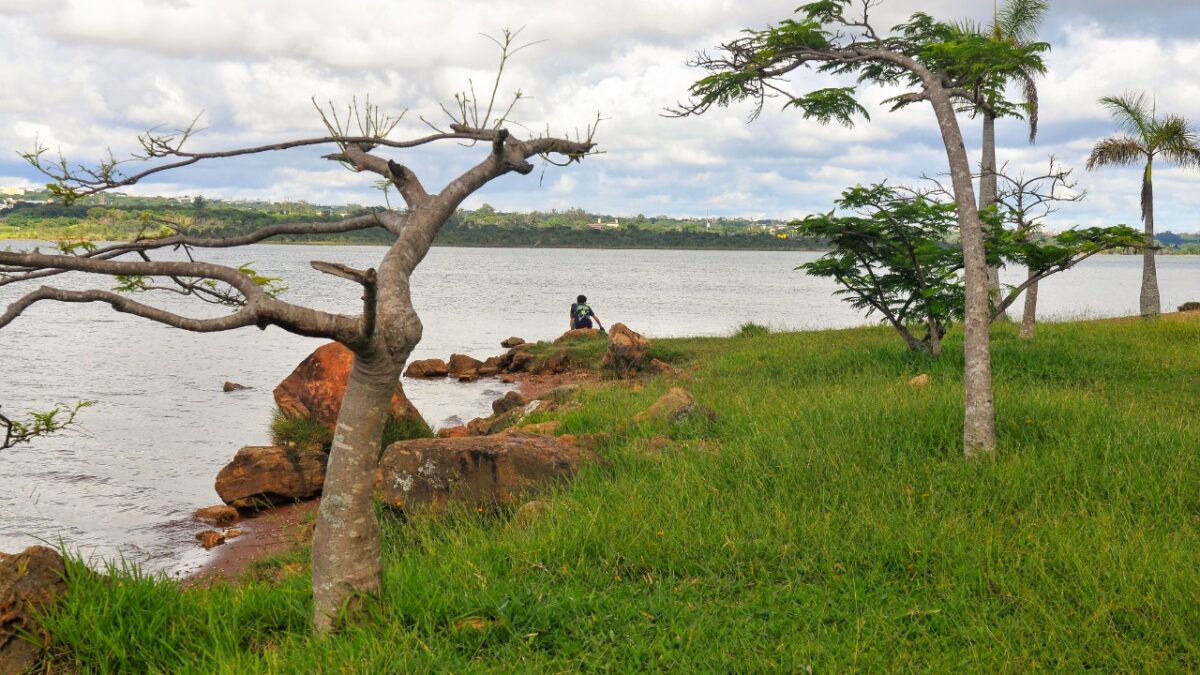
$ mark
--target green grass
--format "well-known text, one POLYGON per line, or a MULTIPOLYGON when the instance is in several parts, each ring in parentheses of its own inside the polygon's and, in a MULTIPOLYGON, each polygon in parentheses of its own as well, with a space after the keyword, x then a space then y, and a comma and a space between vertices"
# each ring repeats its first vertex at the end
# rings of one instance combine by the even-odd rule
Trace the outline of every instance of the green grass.
POLYGON ((127 570, 108 577, 90 576, 72 562, 72 598, 44 624, 54 638, 54 664, 90 672, 503 672, 616 671, 742 672, 823 670, 912 671, 1129 670, 1195 672, 1200 663, 1200 320, 1131 321, 1040 324, 1037 340, 1018 340, 1013 325, 995 328, 993 346, 1000 447, 996 460, 966 462, 961 455, 961 335, 951 334, 942 360, 913 354, 886 328, 774 334, 745 338, 656 341, 655 350, 689 364, 689 389, 719 417, 692 419, 670 429, 635 427, 627 420, 678 381, 650 379, 641 390, 606 382, 580 393, 581 406, 561 413, 564 432, 608 432, 602 461, 547 497, 550 512, 527 528, 506 528, 507 513, 454 510, 445 516, 384 514, 385 601, 377 616, 326 639, 308 637, 309 577, 301 568, 276 581, 185 591, 127 570), (646 453, 641 438, 666 433, 675 449, 646 453), (912 390, 906 380, 923 371, 933 378, 927 390, 912 390))
MULTIPOLYGON (((280 409, 274 409, 270 429, 272 444, 300 448, 318 448, 328 452, 331 446, 333 433, 328 427, 307 418, 288 418, 280 409)), ((423 421, 389 417, 384 429, 381 447, 385 448, 395 441, 419 438, 428 438, 433 436, 432 429, 423 421)))

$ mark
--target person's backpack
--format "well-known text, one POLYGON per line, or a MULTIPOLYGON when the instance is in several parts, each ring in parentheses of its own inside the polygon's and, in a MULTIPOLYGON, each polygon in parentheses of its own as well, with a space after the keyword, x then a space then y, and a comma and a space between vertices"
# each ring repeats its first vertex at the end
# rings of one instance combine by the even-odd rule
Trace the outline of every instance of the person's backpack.
POLYGON ((581 322, 587 319, 592 315, 592 311, 587 304, 577 304, 575 310, 575 322, 581 322))

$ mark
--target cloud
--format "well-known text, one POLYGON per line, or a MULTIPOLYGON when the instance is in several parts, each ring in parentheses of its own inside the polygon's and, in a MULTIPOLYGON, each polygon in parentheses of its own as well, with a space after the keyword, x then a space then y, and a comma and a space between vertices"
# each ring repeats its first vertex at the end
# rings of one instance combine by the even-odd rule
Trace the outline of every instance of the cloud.
MULTIPOLYGON (((310 98, 342 106, 367 95, 388 112, 408 111, 397 133, 411 137, 429 131, 421 117, 442 125, 440 106, 473 83, 477 94, 489 87, 495 72, 496 47, 480 36, 521 20, 523 39, 542 40, 508 62, 500 92, 504 106, 518 87, 524 95, 513 117, 533 131, 573 135, 602 117, 596 137, 603 153, 566 168, 542 166, 530 176, 508 175, 490 184, 468 204, 488 202, 501 209, 583 208, 605 214, 790 217, 828 208, 841 189, 854 182, 913 182, 922 174, 945 173, 947 159, 928 105, 890 113, 878 104, 897 90, 866 88, 861 92, 873 119, 850 128, 820 126, 771 101, 757 121, 747 124, 748 104, 685 119, 663 117, 700 74, 685 65, 687 57, 737 35, 740 29, 786 18, 786 9, 765 0, 732 3, 721 0, 580 2, 554 5, 528 0, 499 0, 491 3, 370 0, 333 6, 324 1, 140 0, 34 2, 0 1, 0 55, 10 67, 0 70, 0 152, 0 173, 35 184, 44 182, 12 153, 32 148, 34 138, 78 161, 97 161, 110 146, 117 155, 136 149, 135 135, 154 125, 184 126, 203 110, 194 149, 214 150, 324 134, 310 98)), ((1001 158, 1015 167, 1037 167, 1052 153, 1074 167, 1090 198, 1057 216, 1075 222, 1137 221, 1137 171, 1082 172, 1082 163, 1095 140, 1115 131, 1096 98, 1137 86, 1157 95, 1160 107, 1200 121, 1200 83, 1190 66, 1200 58, 1200 40, 1191 31, 1200 21, 1190 3, 1145 0, 1134 7, 1116 0, 1056 0, 1043 34, 1053 43, 1048 74, 1040 83, 1042 120, 1039 144, 1030 147, 1021 121, 1003 120, 997 125, 1001 158)), ((383 198, 370 179, 320 159, 325 149, 305 149, 195 166, 146 182, 137 191, 381 204, 383 198)), ((448 144, 389 153, 417 170, 427 188, 436 190, 482 158, 486 150, 448 144)), ((1199 230, 1193 173, 1166 169, 1156 174, 1159 229, 1199 230)), ((987 19, 993 6, 989 0, 926 0, 919 7, 938 16, 987 19)), ((916 5, 893 0, 878 7, 877 23, 887 26, 903 19, 916 5)), ((806 70, 792 78, 796 90, 843 83, 806 70)), ((961 118, 970 156, 978 156, 979 121, 961 118)))

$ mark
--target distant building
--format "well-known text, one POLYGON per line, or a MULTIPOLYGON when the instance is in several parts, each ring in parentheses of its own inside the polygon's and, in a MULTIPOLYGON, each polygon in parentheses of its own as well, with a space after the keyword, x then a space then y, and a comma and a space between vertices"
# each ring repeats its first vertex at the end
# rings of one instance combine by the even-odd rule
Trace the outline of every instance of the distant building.
POLYGON ((22 196, 29 191, 24 188, 20 187, 6 187, 0 186, 0 195, 22 196))
POLYGON ((602 230, 608 228, 619 228, 620 226, 619 219, 615 219, 613 223, 606 223, 599 221, 588 224, 587 227, 594 230, 602 230))

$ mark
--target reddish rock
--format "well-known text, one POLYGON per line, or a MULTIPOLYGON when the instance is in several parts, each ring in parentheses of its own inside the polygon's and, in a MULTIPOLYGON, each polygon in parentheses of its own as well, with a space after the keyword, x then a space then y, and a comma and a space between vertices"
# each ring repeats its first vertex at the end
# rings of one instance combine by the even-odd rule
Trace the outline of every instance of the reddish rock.
POLYGON ((450 499, 481 504, 510 504, 554 482, 575 476, 582 462, 591 457, 576 445, 551 437, 520 434, 507 434, 498 436, 440 439, 418 439, 394 443, 384 451, 380 464, 379 477, 382 496, 386 503, 403 508, 427 504, 441 505, 450 499))
POLYGON ((527 342, 522 338, 513 336, 506 339, 501 342, 501 347, 506 348, 511 348, 516 347, 522 345, 527 342))
POLYGON ((479 368, 484 362, 464 354, 452 354, 448 363, 449 374, 454 377, 460 377, 463 375, 476 375, 479 368))
POLYGON ((67 591, 64 562, 58 551, 42 546, 32 546, 17 554, 0 553, 0 673, 22 673, 33 670, 41 658, 41 647, 27 640, 26 635, 38 635, 39 631, 33 617, 45 607, 56 603, 67 591))
POLYGON ((450 372, 447 365, 442 359, 424 359, 410 362, 404 372, 404 376, 412 378, 432 378, 445 377, 450 372))
POLYGON ((472 434, 466 425, 458 425, 458 426, 448 427, 440 429, 437 434, 437 438, 451 438, 466 437, 472 434))
POLYGON ((643 336, 631 330, 622 323, 618 323, 613 325, 609 332, 608 347, 601 365, 619 377, 627 377, 635 374, 643 370, 648 362, 650 342, 643 336))
POLYGON ((227 505, 217 505, 199 509, 193 514, 193 518, 199 521, 212 524, 218 527, 226 527, 236 522, 239 518, 239 514, 237 510, 227 505))
POLYGON ((499 381, 502 383, 511 384, 516 382, 516 377, 510 374, 504 374, 499 377, 499 381))
POLYGON ((676 387, 671 389, 647 409, 634 416, 632 420, 635 424, 650 423, 668 423, 677 421, 685 416, 695 408, 696 404, 694 397, 685 389, 676 387))
POLYGON ((554 341, 557 343, 566 342, 583 339, 599 335, 601 330, 593 328, 582 328, 578 329, 572 329, 565 332, 554 341))
POLYGON ((223 385, 223 391, 227 393, 235 391, 249 389, 245 386, 231 381, 226 381, 223 385))
POLYGON ((224 544, 226 540, 226 536, 214 530, 207 530, 196 534, 196 539, 205 550, 209 550, 217 546, 224 544))
MULTIPOLYGON (((334 430, 354 359, 353 352, 339 343, 333 342, 320 347, 301 363, 274 391, 275 401, 284 415, 290 418, 308 418, 334 430)), ((425 424, 419 413, 406 397, 398 381, 391 400, 390 412, 396 419, 410 419, 425 424)))
POLYGON ((648 368, 650 371, 662 374, 678 374, 678 369, 656 358, 649 361, 648 368))
POLYGON ((226 540, 233 539, 241 536, 245 533, 239 529, 228 529, 224 534, 226 540))
POLYGON ((321 493, 326 468, 327 456, 323 451, 272 446, 248 446, 240 449, 232 461, 219 472, 215 486, 217 493, 224 502, 240 510, 250 510, 315 497, 321 493))
POLYGON ((492 402, 493 413, 498 415, 514 408, 523 407, 529 403, 529 399, 527 398, 518 391, 513 390, 508 392, 502 397, 497 399, 492 402))
POLYGON ((484 436, 498 433, 518 423, 526 414, 523 408, 512 408, 503 413, 484 418, 477 418, 468 422, 466 426, 472 436, 484 436))

